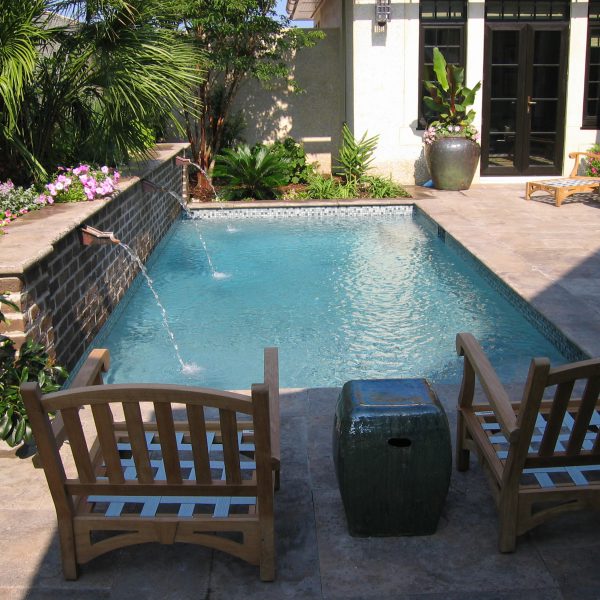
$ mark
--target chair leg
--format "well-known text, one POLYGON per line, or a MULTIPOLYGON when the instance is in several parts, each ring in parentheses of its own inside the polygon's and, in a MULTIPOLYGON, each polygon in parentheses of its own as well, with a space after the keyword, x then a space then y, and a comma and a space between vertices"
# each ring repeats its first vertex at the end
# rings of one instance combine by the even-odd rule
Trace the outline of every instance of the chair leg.
POLYGON ((59 522, 58 527, 62 564, 64 578, 67 580, 77 580, 79 575, 76 554, 76 550, 74 536, 74 532, 70 520, 68 523, 62 522, 64 523, 59 522))
POLYGON ((274 489, 275 491, 279 491, 280 487, 280 470, 279 468, 274 471, 274 489))
POLYGON ((456 467, 458 471, 465 471, 469 469, 470 459, 470 451, 462 446, 466 433, 466 428, 464 422, 464 418, 461 412, 459 410, 457 418, 457 424, 456 453, 455 457, 456 463, 456 467))
POLYGON ((509 498, 504 497, 500 499, 499 508, 499 532, 498 545, 500 553, 510 553, 514 552, 516 548, 517 530, 517 497, 509 498))

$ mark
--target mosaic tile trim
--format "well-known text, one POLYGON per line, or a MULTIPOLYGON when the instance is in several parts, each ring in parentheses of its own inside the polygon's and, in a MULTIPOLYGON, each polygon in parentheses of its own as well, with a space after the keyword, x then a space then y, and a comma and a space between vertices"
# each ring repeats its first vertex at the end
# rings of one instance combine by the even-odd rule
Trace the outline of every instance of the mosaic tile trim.
POLYGON ((337 216, 357 217, 387 215, 411 215, 413 211, 413 205, 403 205, 344 206, 302 207, 266 208, 228 209, 210 209, 193 211, 195 220, 218 220, 251 219, 259 218, 276 220, 301 217, 314 219, 323 218, 329 218, 337 216))
POLYGON ((457 254, 474 270, 498 293, 517 309, 535 327, 571 362, 591 358, 585 353, 564 334, 548 319, 518 294, 452 236, 421 210, 415 207, 414 215, 415 221, 446 244, 451 250, 457 254))

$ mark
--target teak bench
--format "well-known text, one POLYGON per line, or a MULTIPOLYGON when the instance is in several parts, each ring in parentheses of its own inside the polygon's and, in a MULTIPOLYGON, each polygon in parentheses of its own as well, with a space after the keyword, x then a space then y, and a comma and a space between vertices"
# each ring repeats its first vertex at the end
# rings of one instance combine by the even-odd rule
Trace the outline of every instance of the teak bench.
POLYGON ((224 551, 260 567, 261 580, 273 580, 275 575, 274 522, 274 489, 278 483, 279 463, 279 405, 277 348, 265 349, 265 383, 252 385, 251 396, 217 390, 173 385, 103 385, 101 372, 108 369, 108 350, 93 350, 75 383, 96 383, 43 396, 37 384, 24 384, 21 389, 42 464, 56 508, 65 579, 77 579, 79 565, 113 549, 144 542, 189 542, 224 551), (48 413, 59 411, 65 434, 54 434, 48 413), (73 461, 59 451, 63 436, 68 440, 73 461), (142 415, 151 412, 151 419, 142 415))
POLYGON ((569 154, 569 157, 575 159, 574 166, 569 177, 527 182, 526 187, 526 200, 530 200, 533 193, 537 191, 543 191, 554 195, 556 207, 560 207, 565 198, 576 193, 588 193, 597 191, 600 184, 600 177, 585 177, 577 175, 579 165, 580 157, 584 156, 593 159, 600 160, 600 154, 596 154, 585 152, 575 152, 569 154))

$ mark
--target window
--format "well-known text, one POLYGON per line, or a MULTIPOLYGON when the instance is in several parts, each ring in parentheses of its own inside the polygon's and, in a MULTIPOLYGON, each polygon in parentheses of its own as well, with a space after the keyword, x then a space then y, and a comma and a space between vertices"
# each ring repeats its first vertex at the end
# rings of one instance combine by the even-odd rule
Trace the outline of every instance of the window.
POLYGON ((486 20, 490 21, 505 20, 511 21, 525 20, 529 21, 534 20, 560 20, 564 21, 569 19, 569 2, 566 0, 486 0, 485 5, 485 14, 486 20))
MULTIPOLYGON (((467 15, 467 2, 462 0, 435 0, 425 1, 421 0, 420 5, 420 35, 419 80, 435 80, 433 69, 433 48, 437 46, 449 63, 465 67, 465 31, 467 15)), ((423 129, 437 116, 424 105, 422 97, 427 94, 426 89, 421 85, 421 99, 419 105, 419 129, 423 129)))
POLYGON ((583 117, 582 128, 600 129, 600 0, 590 0, 588 18, 588 36, 586 70, 586 77, 584 97, 583 117))

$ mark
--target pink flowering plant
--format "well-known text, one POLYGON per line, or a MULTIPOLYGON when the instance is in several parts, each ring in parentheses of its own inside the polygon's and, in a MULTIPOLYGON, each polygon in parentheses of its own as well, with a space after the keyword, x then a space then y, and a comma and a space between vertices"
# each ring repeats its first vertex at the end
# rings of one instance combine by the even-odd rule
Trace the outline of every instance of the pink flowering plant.
POLYGON ((53 181, 45 186, 47 195, 57 202, 75 202, 105 198, 114 192, 120 177, 119 172, 106 166, 96 169, 84 163, 74 168, 59 167, 58 172, 53 181))
MULTIPOLYGON (((600 160, 596 159, 588 158, 585 163, 585 175, 589 177, 600 177, 600 160)), ((600 144, 596 144, 590 148, 589 148, 588 152, 598 154, 600 154, 600 144)))
POLYGON ((4 182, 0 182, 0 234, 4 234, 4 227, 19 217, 32 211, 54 202, 53 198, 40 193, 33 187, 25 189, 22 187, 16 187, 11 180, 4 182))
POLYGON ((431 124, 425 131, 423 135, 423 144, 431 144, 438 139, 446 137, 463 137, 479 143, 480 139, 480 135, 476 127, 470 124, 466 126, 455 125, 451 125, 431 124))

